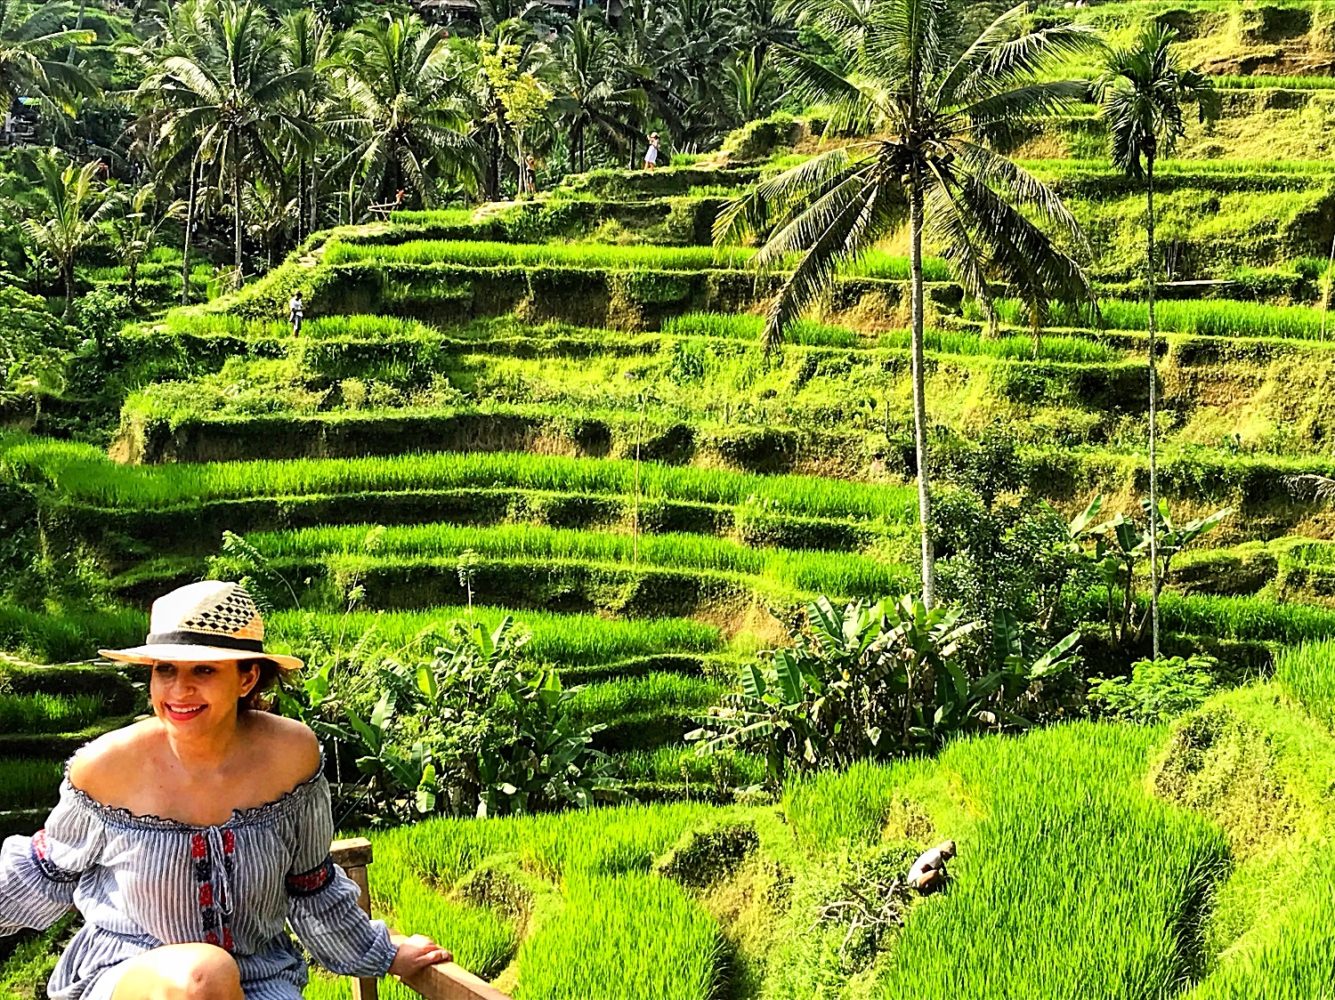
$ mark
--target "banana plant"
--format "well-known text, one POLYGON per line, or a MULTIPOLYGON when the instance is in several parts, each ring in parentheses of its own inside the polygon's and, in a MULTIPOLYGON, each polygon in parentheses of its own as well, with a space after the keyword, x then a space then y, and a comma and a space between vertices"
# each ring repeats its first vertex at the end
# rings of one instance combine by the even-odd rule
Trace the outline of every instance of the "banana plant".
MULTIPOLYGON (((1140 639, 1150 619, 1149 607, 1141 615, 1139 621, 1134 620, 1136 566, 1151 552, 1149 528, 1120 513, 1094 531, 1100 536, 1096 544, 1095 559, 1100 568, 1107 590, 1107 617, 1119 645, 1140 639)), ((1167 502, 1160 499, 1158 507, 1156 546, 1158 559, 1157 573, 1152 576, 1160 593, 1168 578, 1174 557, 1189 545, 1214 529, 1233 512, 1231 508, 1221 509, 1203 517, 1180 523, 1173 520, 1167 502)), ((1148 499, 1142 499, 1141 504, 1148 524, 1150 507, 1148 499)))

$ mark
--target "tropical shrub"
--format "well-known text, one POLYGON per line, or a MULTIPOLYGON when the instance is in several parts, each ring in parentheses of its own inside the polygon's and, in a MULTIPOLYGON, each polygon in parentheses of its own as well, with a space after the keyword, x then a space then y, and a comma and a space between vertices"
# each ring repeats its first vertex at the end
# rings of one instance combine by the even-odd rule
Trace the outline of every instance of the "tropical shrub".
POLYGON ((862 758, 886 758, 937 748, 956 733, 1020 726, 1025 721, 1008 709, 1009 701, 1032 683, 1065 671, 1075 661, 1076 632, 1031 663, 1026 658, 1012 623, 998 624, 993 630, 1000 636, 999 669, 982 670, 983 656, 966 656, 966 640, 980 625, 964 619, 959 609, 940 606, 928 610, 921 601, 906 596, 893 603, 852 603, 839 611, 823 596, 806 608, 807 630, 793 630, 794 648, 771 651, 767 660, 742 668, 740 690, 713 708, 686 740, 698 741, 701 752, 723 748, 754 749, 766 757, 768 782, 777 787, 791 769, 801 773, 821 768, 845 766, 862 758))
POLYGON ((1093 705, 1110 715, 1136 723, 1151 724, 1166 721, 1200 706, 1215 689, 1217 684, 1214 672, 1218 662, 1209 657, 1200 656, 1188 658, 1177 657, 1155 660, 1141 660, 1133 663, 1131 677, 1113 677, 1095 680, 1087 697, 1093 705))
POLYGON ((577 689, 564 689, 555 670, 524 664, 522 654, 527 637, 507 614, 493 629, 473 620, 426 632, 398 650, 376 645, 369 630, 349 651, 332 641, 316 642, 301 689, 286 694, 282 707, 307 720, 322 736, 351 745, 376 812, 383 818, 409 818, 432 813, 487 816, 548 810, 617 797, 607 756, 589 746, 599 726, 583 723, 571 704, 577 689))

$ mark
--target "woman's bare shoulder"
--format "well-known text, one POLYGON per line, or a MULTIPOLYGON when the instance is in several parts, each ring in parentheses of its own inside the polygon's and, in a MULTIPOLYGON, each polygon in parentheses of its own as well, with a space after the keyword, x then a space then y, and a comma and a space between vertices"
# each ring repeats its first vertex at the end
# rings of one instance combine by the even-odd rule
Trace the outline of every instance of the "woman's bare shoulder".
POLYGON ((248 721, 248 726, 262 749, 263 757, 275 763, 275 770, 281 777, 280 784, 290 788, 310 778, 320 766, 321 750, 317 737, 309 727, 298 721, 266 713, 255 713, 248 721))
POLYGON ((127 776, 140 776, 145 763, 157 750, 162 737, 161 728, 153 719, 140 721, 105 734, 80 748, 70 760, 69 777, 73 785, 98 800, 105 801, 118 798, 127 776))

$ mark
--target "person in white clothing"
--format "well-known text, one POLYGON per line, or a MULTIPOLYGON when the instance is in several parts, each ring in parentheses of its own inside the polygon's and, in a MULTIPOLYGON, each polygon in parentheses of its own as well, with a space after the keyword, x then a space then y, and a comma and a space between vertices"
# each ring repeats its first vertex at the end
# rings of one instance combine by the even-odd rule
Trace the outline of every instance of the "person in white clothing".
POLYGON ((298 335, 301 329, 304 307, 301 292, 297 290, 292 297, 289 304, 289 318, 292 328, 293 335, 298 335))
POLYGON ((657 132, 649 134, 649 144, 644 157, 644 168, 650 170, 655 169, 659 150, 659 136, 657 132))

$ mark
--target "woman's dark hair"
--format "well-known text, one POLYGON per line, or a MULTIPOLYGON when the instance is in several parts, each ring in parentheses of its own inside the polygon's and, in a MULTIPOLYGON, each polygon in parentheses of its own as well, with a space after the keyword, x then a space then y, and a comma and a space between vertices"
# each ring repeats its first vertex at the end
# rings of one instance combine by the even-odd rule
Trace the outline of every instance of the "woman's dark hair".
POLYGON ((248 694, 239 699, 238 711, 266 711, 271 709, 272 702, 267 693, 282 682, 290 671, 283 668, 274 660, 267 658, 256 658, 238 661, 238 669, 244 672, 255 668, 259 673, 258 681, 248 694))

